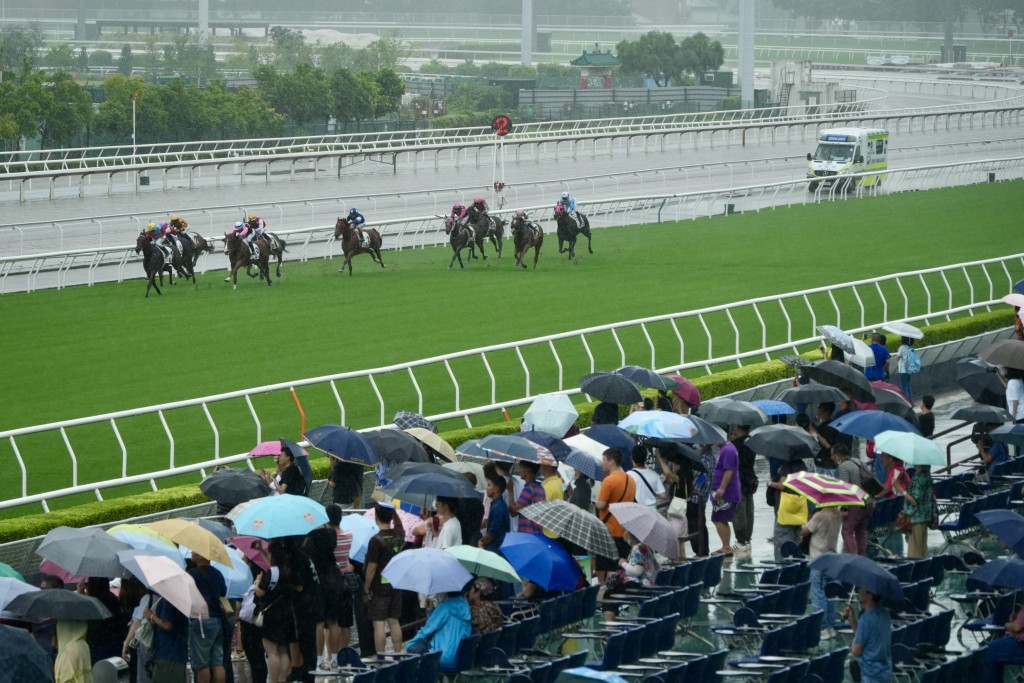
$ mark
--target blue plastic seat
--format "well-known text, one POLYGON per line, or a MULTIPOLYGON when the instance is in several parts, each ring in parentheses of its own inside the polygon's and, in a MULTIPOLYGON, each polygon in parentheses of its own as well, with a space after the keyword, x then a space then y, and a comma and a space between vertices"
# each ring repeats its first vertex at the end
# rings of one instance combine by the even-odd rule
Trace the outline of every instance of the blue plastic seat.
POLYGON ((436 683, 440 670, 440 660, 442 653, 437 650, 425 653, 418 658, 418 666, 416 670, 416 683, 436 683))
POLYGON ((519 631, 517 639, 516 652, 527 651, 533 649, 540 632, 540 616, 534 616, 524 619, 519 622, 519 631))
POLYGON ((481 637, 479 634, 469 636, 461 641, 456 651, 455 661, 454 665, 450 667, 440 666, 440 672, 447 674, 455 674, 472 669, 475 663, 476 653, 481 637))
POLYGON ((587 667, 596 669, 605 670, 614 669, 620 666, 623 662, 623 657, 629 631, 620 631, 615 633, 610 634, 604 642, 602 657, 600 660, 591 661, 586 664, 587 667))
POLYGON ((518 638, 521 627, 521 622, 513 622, 505 625, 499 632, 500 633, 496 647, 502 651, 508 657, 513 657, 518 650, 518 638))

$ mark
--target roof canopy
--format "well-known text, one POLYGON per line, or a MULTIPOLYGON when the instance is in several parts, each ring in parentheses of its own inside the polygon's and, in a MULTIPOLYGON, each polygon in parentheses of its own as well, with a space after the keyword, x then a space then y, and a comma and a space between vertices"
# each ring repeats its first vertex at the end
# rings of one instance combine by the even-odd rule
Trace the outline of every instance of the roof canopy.
POLYGON ((621 66, 623 62, 609 51, 605 52, 598 50, 589 53, 584 50, 581 56, 571 61, 570 64, 574 66, 585 67, 606 67, 621 66))

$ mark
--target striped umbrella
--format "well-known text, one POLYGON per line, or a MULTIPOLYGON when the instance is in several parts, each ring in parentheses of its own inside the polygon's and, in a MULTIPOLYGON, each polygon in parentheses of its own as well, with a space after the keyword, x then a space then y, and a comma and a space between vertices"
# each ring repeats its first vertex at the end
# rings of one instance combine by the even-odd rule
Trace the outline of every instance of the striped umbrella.
POLYGON ((520 509, 519 514, 536 523, 565 539, 580 546, 592 553, 614 559, 618 557, 618 552, 612 537, 606 526, 594 515, 574 505, 563 501, 555 500, 532 503, 520 509))
POLYGON ((818 507, 857 506, 864 506, 867 493, 858 486, 830 477, 810 472, 802 471, 787 476, 784 486, 814 503, 818 507))
POLYGON ((480 447, 486 451, 489 457, 504 460, 525 460, 550 465, 557 465, 557 461, 550 450, 525 438, 511 435, 490 435, 481 440, 480 447))

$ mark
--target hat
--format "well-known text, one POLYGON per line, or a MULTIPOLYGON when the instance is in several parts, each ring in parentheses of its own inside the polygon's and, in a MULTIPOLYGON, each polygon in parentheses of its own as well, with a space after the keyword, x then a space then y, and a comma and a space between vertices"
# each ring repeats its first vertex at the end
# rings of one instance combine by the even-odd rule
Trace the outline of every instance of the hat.
POLYGON ((564 191, 561 196, 564 198, 568 198, 569 197, 569 193, 566 191, 564 191))
POLYGON ((382 501, 379 501, 375 504, 384 509, 396 510, 394 505, 390 503, 382 501))

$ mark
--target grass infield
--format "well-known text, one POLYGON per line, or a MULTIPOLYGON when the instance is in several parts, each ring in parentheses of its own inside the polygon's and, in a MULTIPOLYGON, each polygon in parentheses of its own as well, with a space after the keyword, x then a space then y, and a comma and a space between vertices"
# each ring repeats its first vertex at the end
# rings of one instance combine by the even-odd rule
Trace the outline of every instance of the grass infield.
MULTIPOLYGON (((537 271, 515 271, 508 240, 504 256, 448 272, 449 247, 385 253, 385 271, 362 255, 354 260, 354 277, 337 273, 341 259, 290 264, 272 287, 246 278, 234 292, 218 271, 200 275, 198 285, 179 284, 145 300, 142 280, 0 296, 1 339, 6 362, 0 378, 0 430, 410 360, 621 320, 680 311, 824 285, 1018 252, 1020 216, 1024 210, 1024 182, 1010 182, 787 208, 708 219, 595 231, 594 252, 571 264, 549 232, 537 271)), ((59 433, 17 439, 29 469, 29 493, 71 485, 71 462, 59 433)), ((81 482, 120 475, 121 449, 108 425, 68 429, 81 482)), ((117 422, 130 457, 129 475, 169 464, 169 443, 157 417, 138 417, 117 422)), ((167 414, 175 439, 175 464, 201 461, 211 456, 214 435, 201 408, 167 414)), ((250 449, 257 435, 245 401, 226 401, 210 406, 218 425, 222 455, 250 449)), ((280 392, 253 399, 262 414, 264 438, 299 435, 299 418, 290 394, 280 392)), ((350 426, 369 426, 380 418, 380 407, 367 380, 339 386, 350 426)), ((308 427, 340 420, 339 410, 329 387, 299 389, 308 427)), ((462 406, 489 402, 490 386, 481 360, 459 361, 462 406)), ((500 382, 499 401, 523 394, 524 379, 514 352, 488 358, 500 382)), ((416 394, 406 372, 378 379, 379 388, 388 398, 388 421, 396 408, 416 409, 416 394), (408 395, 406 406, 391 402, 408 395)), ((451 410, 454 392, 443 368, 416 372, 422 388, 443 387, 428 398, 425 412, 451 410)), ((532 392, 556 389, 557 369, 548 350, 530 350, 532 392)), ((578 339, 558 343, 567 387, 590 365, 578 339)), ((651 326, 659 367, 679 363, 679 349, 670 327, 651 326)), ((0 499, 20 493, 19 469, 8 440, 0 443, 0 462, 8 475, 0 483, 0 499)), ((621 335, 630 362, 648 366, 651 359, 641 331, 621 335)), ((620 359, 613 339, 605 336, 590 344, 599 366, 614 369, 620 359)), ((727 353, 734 345, 728 320, 709 318, 716 352, 727 353)), ((698 323, 681 329, 691 358, 709 344, 698 323)), ((760 311, 772 327, 767 342, 777 342, 786 329, 777 306, 760 311)), ((830 301, 813 301, 821 322, 834 322, 830 301)), ((967 283, 961 278, 953 304, 966 303, 967 283)), ((880 315, 882 304, 867 291, 864 304, 880 315)), ((794 330, 810 330, 809 317, 795 317, 794 330)), ((906 288, 911 301, 923 301, 925 291, 906 288)), ((742 340, 745 348, 760 347, 760 338, 742 340)), ((57 506, 95 498, 71 497, 57 506)), ((846 311, 855 299, 836 299, 846 311)), ((971 274, 976 289, 988 284, 971 274)), ((122 488, 127 492, 149 489, 141 485, 122 488)))

